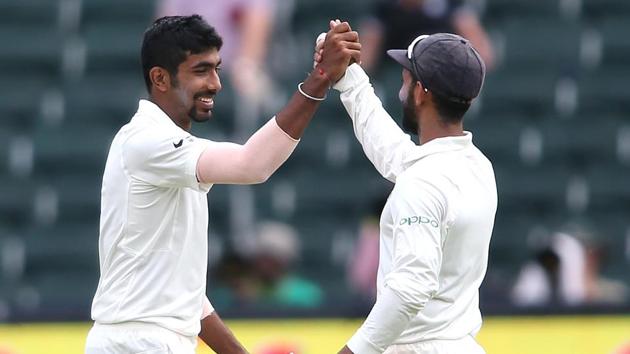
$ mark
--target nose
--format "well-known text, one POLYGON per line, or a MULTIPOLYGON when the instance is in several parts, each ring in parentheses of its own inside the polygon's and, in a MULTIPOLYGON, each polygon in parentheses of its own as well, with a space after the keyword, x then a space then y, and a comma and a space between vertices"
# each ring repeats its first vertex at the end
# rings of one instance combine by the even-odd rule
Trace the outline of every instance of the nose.
POLYGON ((217 71, 214 71, 212 75, 209 75, 209 77, 207 81, 207 86, 209 90, 213 90, 217 92, 219 92, 222 88, 221 81, 217 71))

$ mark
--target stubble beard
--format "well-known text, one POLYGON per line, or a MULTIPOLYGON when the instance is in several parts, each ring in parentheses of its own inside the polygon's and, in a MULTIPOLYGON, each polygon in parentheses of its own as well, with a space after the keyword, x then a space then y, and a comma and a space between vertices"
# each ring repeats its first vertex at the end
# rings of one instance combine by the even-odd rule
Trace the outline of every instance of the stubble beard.
POLYGON ((200 117, 196 114, 198 113, 194 103, 194 101, 193 100, 193 105, 190 110, 189 109, 188 115, 190 118, 192 120, 199 123, 201 122, 205 122, 209 120, 209 115, 212 113, 208 113, 208 116, 200 117))
POLYGON ((412 95, 410 94, 402 105, 403 107, 403 114, 402 127, 404 132, 414 135, 418 135, 418 122, 419 118, 416 114, 416 109, 414 104, 412 95))

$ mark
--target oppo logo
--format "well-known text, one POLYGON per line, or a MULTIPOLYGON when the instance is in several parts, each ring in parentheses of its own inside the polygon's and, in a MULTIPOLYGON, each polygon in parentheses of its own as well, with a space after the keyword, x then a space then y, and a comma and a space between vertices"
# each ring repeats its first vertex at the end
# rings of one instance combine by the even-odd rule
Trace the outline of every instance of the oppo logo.
POLYGON ((417 224, 428 224, 432 226, 433 227, 437 228, 439 225, 437 221, 423 216, 412 216, 410 217, 402 218, 399 224, 401 226, 417 224))

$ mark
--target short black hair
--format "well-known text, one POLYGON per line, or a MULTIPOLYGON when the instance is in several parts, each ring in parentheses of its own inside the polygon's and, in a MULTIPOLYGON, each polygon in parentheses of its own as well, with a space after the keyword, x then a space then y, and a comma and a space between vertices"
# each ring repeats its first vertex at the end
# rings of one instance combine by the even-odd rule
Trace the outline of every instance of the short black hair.
POLYGON ((185 61, 187 56, 191 54, 198 54, 213 48, 220 51, 223 41, 214 28, 198 15, 191 16, 166 16, 158 19, 145 31, 141 51, 142 68, 147 91, 151 91, 151 81, 149 73, 152 68, 158 66, 167 70, 172 77, 176 77, 178 66, 185 61))
POLYGON ((454 124, 458 123, 462 121, 465 114, 471 106, 471 102, 461 102, 449 100, 449 99, 434 93, 432 96, 436 109, 440 117, 444 123, 449 124, 454 124))

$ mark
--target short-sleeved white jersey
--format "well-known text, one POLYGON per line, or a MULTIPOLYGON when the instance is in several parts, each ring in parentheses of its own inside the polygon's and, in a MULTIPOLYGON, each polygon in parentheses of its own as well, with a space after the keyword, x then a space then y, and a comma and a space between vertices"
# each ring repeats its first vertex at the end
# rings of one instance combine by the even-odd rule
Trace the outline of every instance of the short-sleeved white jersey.
POLYGON ((206 195, 212 184, 199 184, 196 177, 196 162, 210 141, 195 137, 175 124, 158 106, 147 100, 141 100, 136 114, 116 135, 110 147, 102 183, 99 255, 101 276, 92 306, 92 318, 98 323, 109 324, 136 321, 154 324, 187 336, 196 336, 200 330, 200 320, 206 287, 208 210, 206 195))

